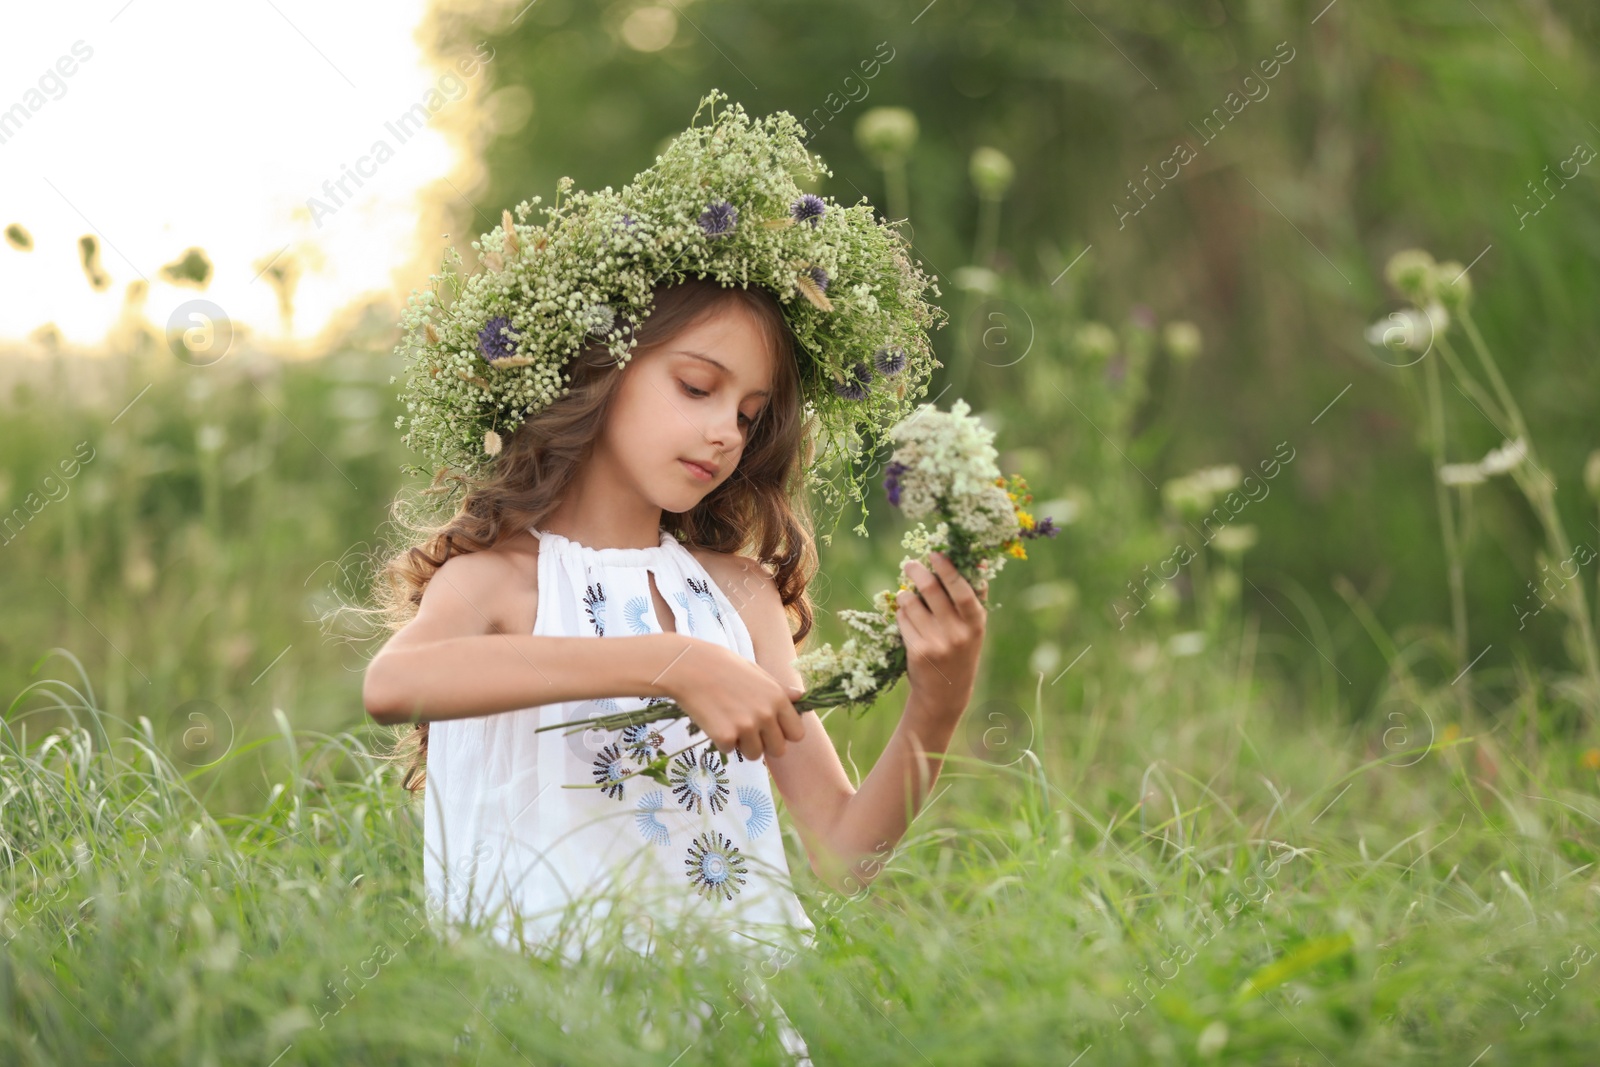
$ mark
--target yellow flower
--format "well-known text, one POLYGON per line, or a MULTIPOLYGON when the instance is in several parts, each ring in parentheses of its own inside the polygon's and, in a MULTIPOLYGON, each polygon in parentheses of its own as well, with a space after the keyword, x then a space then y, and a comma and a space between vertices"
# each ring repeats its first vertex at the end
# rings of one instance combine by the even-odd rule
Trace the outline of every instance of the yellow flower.
POLYGON ((1035 521, 1031 514, 1025 511, 1019 509, 1016 513, 1018 521, 1023 529, 1032 529, 1035 525, 1035 521))
POLYGON ((1013 540, 1006 542, 1004 546, 1009 554, 1019 559, 1027 559, 1026 551, 1021 541, 1013 539, 1013 540))
POLYGON ((1600 771, 1600 749, 1594 748, 1590 748, 1583 753, 1581 760, 1584 767, 1590 770, 1600 771))
POLYGON ((1459 737, 1461 733, 1461 729, 1459 725, 1453 723, 1446 726, 1442 732, 1441 737, 1443 741, 1453 741, 1459 737))

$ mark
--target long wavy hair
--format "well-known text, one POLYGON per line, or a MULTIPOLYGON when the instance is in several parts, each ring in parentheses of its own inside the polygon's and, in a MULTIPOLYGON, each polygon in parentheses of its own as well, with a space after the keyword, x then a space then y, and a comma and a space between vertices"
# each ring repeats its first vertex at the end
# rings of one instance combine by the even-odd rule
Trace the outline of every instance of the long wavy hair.
MULTIPOLYGON (((731 309, 750 315, 776 356, 777 371, 769 404, 753 425, 735 472, 687 513, 663 513, 662 524, 686 546, 751 556, 771 569, 797 645, 811 632, 814 614, 807 588, 817 569, 817 556, 804 491, 804 473, 814 457, 814 440, 802 413, 802 392, 807 376, 797 362, 795 341, 776 298, 762 287, 724 287, 714 280, 690 279, 655 287, 651 312, 636 329, 635 357, 660 347, 716 310, 731 309)), ((426 493, 465 491, 456 512, 440 524, 411 520, 398 499, 390 511, 412 544, 383 561, 374 588, 378 613, 392 633, 414 618, 429 581, 451 557, 491 548, 542 523, 564 496, 604 426, 622 375, 604 346, 590 344, 569 363, 570 392, 520 424, 485 477, 477 479, 442 470, 426 493)), ((408 764, 401 785, 414 793, 425 788, 429 722, 397 727, 395 743, 386 758, 408 764)))

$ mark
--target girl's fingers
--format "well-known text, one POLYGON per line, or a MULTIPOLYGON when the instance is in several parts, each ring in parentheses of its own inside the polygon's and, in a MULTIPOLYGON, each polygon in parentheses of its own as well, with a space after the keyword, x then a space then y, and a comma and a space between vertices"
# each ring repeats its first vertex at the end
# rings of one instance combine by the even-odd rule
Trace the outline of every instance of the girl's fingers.
POLYGON ((746 759, 752 761, 760 759, 764 751, 763 736, 759 730, 745 732, 740 735, 739 742, 735 747, 743 754, 746 759))
POLYGON ((912 561, 906 568, 906 573, 914 582, 924 602, 930 611, 939 612, 947 610, 954 611, 956 607, 944 583, 939 576, 918 561, 912 561))
MULTIPOLYGON (((778 712, 777 721, 781 732, 788 741, 797 742, 804 739, 805 727, 801 713, 796 709, 790 700, 784 700, 778 712)), ((799 699, 802 693, 796 693, 793 699, 799 699)))
POLYGON ((931 556, 935 572, 939 577, 957 612, 964 618, 971 619, 982 607, 979 597, 971 585, 942 553, 934 552, 931 556))
POLYGON ((918 638, 923 636, 918 624, 919 614, 929 611, 918 598, 915 592, 910 590, 903 590, 897 593, 896 600, 898 605, 897 622, 902 631, 918 638))
POLYGON ((786 746, 786 741, 780 724, 774 722, 762 728, 761 733, 763 752, 768 755, 781 756, 786 746))

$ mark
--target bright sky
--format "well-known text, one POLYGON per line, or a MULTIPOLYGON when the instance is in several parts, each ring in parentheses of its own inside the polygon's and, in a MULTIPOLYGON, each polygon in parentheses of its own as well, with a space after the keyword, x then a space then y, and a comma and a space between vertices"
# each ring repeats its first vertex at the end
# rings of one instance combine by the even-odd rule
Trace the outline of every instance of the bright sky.
MULTIPOLYGON (((414 36, 427 0, 97 0, 93 3, 15 5, 6 18, 5 64, 0 69, 0 228, 20 223, 34 241, 28 253, 0 240, 0 342, 14 342, 52 321, 70 346, 97 347, 121 312, 128 284, 143 277, 151 283, 145 315, 160 328, 179 304, 200 297, 214 302, 269 344, 283 339, 275 291, 259 271, 266 260, 299 258, 304 268, 296 293, 292 339, 314 336, 338 310, 368 291, 395 292, 396 271, 412 262, 424 239, 443 250, 439 235, 419 232, 423 187, 447 176, 466 194, 472 166, 451 130, 481 103, 490 65, 468 48, 442 65, 427 64, 414 36), (164 282, 159 271, 195 245, 213 261, 214 277, 204 292, 164 282), (93 290, 80 263, 77 240, 87 233, 101 236, 100 265, 112 284, 93 290), (401 119, 418 104, 408 127, 401 119)), ((437 259, 396 293, 423 286, 437 259)))

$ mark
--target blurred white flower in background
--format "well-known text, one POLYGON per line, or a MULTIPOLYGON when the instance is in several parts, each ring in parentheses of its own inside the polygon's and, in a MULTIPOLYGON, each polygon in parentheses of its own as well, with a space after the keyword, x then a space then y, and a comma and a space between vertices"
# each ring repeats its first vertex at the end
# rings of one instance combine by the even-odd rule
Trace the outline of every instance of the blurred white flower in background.
POLYGON ((1228 555, 1237 555, 1247 551, 1257 543, 1258 535, 1257 528, 1252 524, 1229 524, 1219 528, 1213 536, 1212 542, 1219 551, 1228 555))
POLYGON ((1059 665, 1061 658, 1060 648, 1056 643, 1046 641, 1036 646, 1031 653, 1029 663, 1030 670, 1034 673, 1049 674, 1059 665))
POLYGON ((1492 476, 1508 473, 1518 467, 1526 460, 1527 452, 1525 439, 1519 437, 1491 450, 1480 462, 1469 464, 1445 464, 1438 469, 1438 476, 1441 483, 1448 486, 1462 486, 1480 484, 1492 476))
POLYGON ((1526 442, 1519 437, 1486 454, 1479 467, 1488 475, 1507 473, 1521 464, 1526 457, 1526 442))
POLYGON ((1438 474, 1441 483, 1448 486, 1454 486, 1480 484, 1488 479, 1479 464, 1446 464, 1440 467, 1438 474))
POLYGON ((1183 657, 1195 655, 1204 650, 1206 639, 1205 633, 1200 631, 1188 631, 1172 635, 1168 640, 1167 647, 1169 654, 1175 657, 1183 657))

